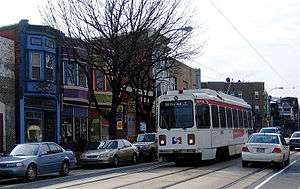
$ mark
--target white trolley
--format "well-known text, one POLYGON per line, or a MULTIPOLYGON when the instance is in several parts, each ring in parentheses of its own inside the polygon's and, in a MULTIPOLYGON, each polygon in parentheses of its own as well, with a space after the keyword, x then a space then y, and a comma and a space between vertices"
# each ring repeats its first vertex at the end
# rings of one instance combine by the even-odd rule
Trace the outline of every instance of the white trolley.
POLYGON ((242 99, 209 89, 201 89, 197 90, 170 91, 165 95, 160 96, 158 100, 158 152, 160 157, 169 161, 181 162, 191 158, 198 160, 204 160, 219 159, 241 153, 241 147, 248 139, 248 135, 251 131, 253 126, 251 106, 242 99))

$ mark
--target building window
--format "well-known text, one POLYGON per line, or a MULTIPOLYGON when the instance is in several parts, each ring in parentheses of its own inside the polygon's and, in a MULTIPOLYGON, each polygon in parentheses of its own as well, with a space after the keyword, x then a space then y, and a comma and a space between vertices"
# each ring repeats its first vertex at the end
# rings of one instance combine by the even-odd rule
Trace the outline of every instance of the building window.
POLYGON ((96 70, 96 87, 98 91, 105 91, 105 77, 103 73, 98 70, 96 70))
POLYGON ((87 87, 87 79, 84 68, 80 66, 78 66, 78 70, 79 80, 79 86, 83 87, 87 87))
POLYGON ((170 90, 176 90, 177 88, 177 82, 176 77, 171 77, 170 80, 170 90))
POLYGON ((48 81, 53 81, 54 79, 54 57, 48 54, 46 54, 46 79, 48 81))
POLYGON ((48 39, 47 41, 46 39, 46 47, 50 48, 54 48, 54 42, 53 41, 48 39))
POLYGON ((255 91, 254 96, 255 94, 255 99, 259 99, 259 92, 257 91, 255 91))
POLYGON ((259 106, 257 105, 255 105, 255 112, 259 112, 259 106))
POLYGON ((31 73, 31 79, 34 80, 40 80, 41 64, 41 54, 39 53, 32 53, 31 56, 31 68, 32 66, 31 73))
POLYGON ((77 64, 71 62, 65 61, 64 60, 64 64, 65 80, 65 84, 67 85, 76 86, 77 84, 77 64))
POLYGON ((42 45, 42 39, 40 38, 35 37, 31 37, 30 40, 31 45, 43 46, 42 45))
POLYGON ((189 88, 188 83, 187 81, 183 81, 183 89, 186 90, 189 88))
POLYGON ((243 95, 241 91, 238 92, 238 97, 241 98, 243 98, 243 95))

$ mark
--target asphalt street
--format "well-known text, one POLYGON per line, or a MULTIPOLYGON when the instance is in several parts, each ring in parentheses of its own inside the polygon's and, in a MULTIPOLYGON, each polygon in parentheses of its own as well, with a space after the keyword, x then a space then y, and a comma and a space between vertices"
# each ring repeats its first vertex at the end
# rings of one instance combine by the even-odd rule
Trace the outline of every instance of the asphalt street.
POLYGON ((205 162, 197 164, 189 164, 182 166, 177 166, 173 163, 157 162, 140 164, 120 167, 121 168, 100 167, 81 170, 73 170, 69 176, 65 177, 59 177, 55 175, 40 176, 38 181, 31 183, 27 183, 21 180, 14 179, 6 181, 0 181, 0 188, 20 188, 24 189, 31 188, 46 188, 50 189, 67 188, 77 189, 82 188, 108 188, 112 189, 121 188, 153 189, 162 188, 169 188, 173 189, 186 188, 203 188, 207 189, 212 188, 228 188, 265 189, 280 189, 284 188, 293 189, 300 188, 300 152, 292 152, 291 162, 289 166, 283 169, 277 169, 270 165, 260 164, 255 164, 247 168, 241 167, 241 158, 237 157, 229 160, 217 163, 205 162))

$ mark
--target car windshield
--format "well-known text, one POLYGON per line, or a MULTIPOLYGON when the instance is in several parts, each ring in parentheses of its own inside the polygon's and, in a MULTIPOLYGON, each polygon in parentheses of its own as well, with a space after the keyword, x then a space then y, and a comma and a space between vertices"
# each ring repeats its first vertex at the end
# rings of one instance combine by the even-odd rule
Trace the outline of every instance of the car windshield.
POLYGON ((169 101, 161 102, 160 107, 160 120, 159 122, 160 128, 164 129, 177 128, 189 128, 193 127, 194 123, 193 114, 193 102, 190 100, 184 100, 182 101, 169 101))
POLYGON ((39 144, 22 144, 18 145, 14 148, 10 154, 12 156, 34 156, 38 154, 39 144))
POLYGON ((261 129, 260 133, 276 133, 276 129, 268 128, 264 128, 266 129, 261 129))
POLYGON ((140 134, 142 135, 138 135, 137 142, 154 142, 155 140, 155 134, 140 134))
POLYGON ((103 147, 108 141, 101 141, 98 146, 97 149, 102 149, 103 147))
POLYGON ((106 142, 101 148, 98 149, 117 149, 118 147, 118 142, 116 141, 110 141, 106 142))
POLYGON ((294 133, 292 136, 292 138, 299 137, 300 137, 300 133, 294 133))
POLYGON ((260 134, 262 135, 254 135, 249 139, 248 143, 264 143, 275 144, 279 144, 279 140, 277 136, 275 135, 266 135, 260 134))

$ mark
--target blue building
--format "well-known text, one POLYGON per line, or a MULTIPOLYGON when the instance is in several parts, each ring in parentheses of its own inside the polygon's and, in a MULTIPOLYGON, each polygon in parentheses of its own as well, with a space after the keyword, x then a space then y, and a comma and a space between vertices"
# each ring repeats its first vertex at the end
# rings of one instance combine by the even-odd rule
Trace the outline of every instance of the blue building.
POLYGON ((58 42, 58 35, 62 35, 60 32, 49 27, 37 25, 30 25, 27 20, 22 20, 17 24, 0 28, 0 35, 14 40, 16 45, 16 89, 17 97, 16 102, 18 110, 16 115, 18 143, 40 141, 51 141, 60 142, 60 111, 61 107, 60 86, 60 46, 58 42))

